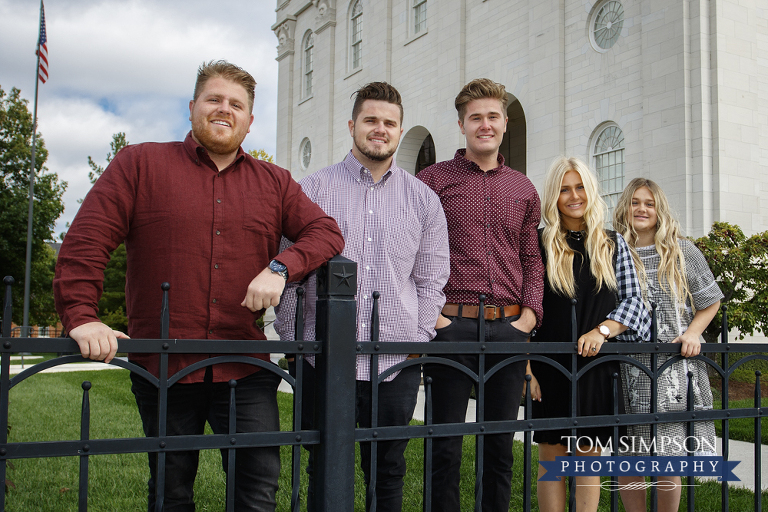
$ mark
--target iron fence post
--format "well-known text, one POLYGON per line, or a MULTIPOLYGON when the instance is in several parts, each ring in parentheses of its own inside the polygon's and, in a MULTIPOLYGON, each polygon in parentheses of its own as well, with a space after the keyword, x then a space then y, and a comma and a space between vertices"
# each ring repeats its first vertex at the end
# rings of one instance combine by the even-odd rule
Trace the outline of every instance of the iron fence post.
MULTIPOLYGON (((2 353, 2 359, 0 371, 0 444, 3 446, 0 449, 0 456, 6 456, 6 447, 8 440, 8 404, 10 385, 10 353, 2 353)), ((14 278, 10 276, 6 276, 3 281, 5 285, 5 290, 3 311, 2 334, 2 338, 10 338, 11 334, 12 310, 12 286, 14 283, 14 278)), ((3 491, 0 495, 0 511, 5 510, 6 461, 4 458, 0 464, 0 481, 3 485, 3 491)), ((10 342, 7 339, 3 341, 5 348, 10 348, 10 342)))
POLYGON ((315 511, 320 512, 352 512, 354 508, 354 466, 355 462, 354 441, 355 419, 356 305, 355 296, 357 289, 357 263, 341 256, 336 256, 317 272, 317 288, 318 294, 316 322, 317 339, 323 342, 322 352, 316 356, 317 388, 317 400, 315 410, 315 423, 320 433, 321 443, 313 447, 315 466, 314 485, 315 511))

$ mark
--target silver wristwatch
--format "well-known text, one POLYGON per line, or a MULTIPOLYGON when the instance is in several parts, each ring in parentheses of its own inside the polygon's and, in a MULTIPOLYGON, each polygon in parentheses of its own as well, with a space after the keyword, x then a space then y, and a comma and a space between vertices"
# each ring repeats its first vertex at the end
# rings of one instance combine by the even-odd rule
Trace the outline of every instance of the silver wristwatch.
POLYGON ((287 282, 288 274, 287 267, 283 264, 274 259, 270 261, 270 262, 268 267, 273 274, 280 274, 287 282))

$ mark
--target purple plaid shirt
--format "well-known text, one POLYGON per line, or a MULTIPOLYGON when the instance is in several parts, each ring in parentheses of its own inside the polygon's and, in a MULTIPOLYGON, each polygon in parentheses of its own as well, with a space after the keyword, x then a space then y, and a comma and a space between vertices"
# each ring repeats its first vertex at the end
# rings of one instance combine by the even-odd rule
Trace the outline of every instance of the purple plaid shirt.
MULTIPOLYGON (((364 168, 350 152, 342 162, 323 169, 299 181, 306 195, 337 221, 346 241, 342 255, 358 263, 357 324, 357 341, 369 341, 373 291, 379 291, 380 342, 416 341, 428 343, 435 335, 434 325, 445 302, 443 291, 450 272, 447 225, 439 198, 430 188, 396 165, 395 160, 379 182, 375 183, 368 169, 364 168)), ((275 329, 283 340, 293 340, 296 297, 295 289, 299 286, 305 287, 305 328, 302 340, 315 340, 316 279, 313 272, 303 283, 289 283, 276 310, 275 329)), ((356 380, 370 380, 370 355, 357 355, 356 380)), ((379 373, 406 359, 407 354, 384 354, 379 357, 379 373)), ((310 355, 307 360, 314 364, 314 358, 310 355)), ((394 374, 385 380, 390 381, 398 374, 394 374)), ((290 244, 284 240, 284 248, 290 244)))

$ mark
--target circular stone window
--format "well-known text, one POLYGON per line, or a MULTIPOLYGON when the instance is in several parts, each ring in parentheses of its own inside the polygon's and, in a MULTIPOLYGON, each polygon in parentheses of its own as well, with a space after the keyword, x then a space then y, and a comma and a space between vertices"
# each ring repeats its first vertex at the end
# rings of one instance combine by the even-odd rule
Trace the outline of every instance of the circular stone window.
POLYGON ((598 51, 603 52, 611 48, 615 44, 619 37, 623 27, 624 17, 624 12, 623 5, 618 0, 609 0, 597 4, 590 21, 590 38, 594 48, 598 51))
POLYGON ((311 159, 311 144, 308 138, 306 138, 301 142, 299 153, 302 170, 307 170, 309 166, 311 159))

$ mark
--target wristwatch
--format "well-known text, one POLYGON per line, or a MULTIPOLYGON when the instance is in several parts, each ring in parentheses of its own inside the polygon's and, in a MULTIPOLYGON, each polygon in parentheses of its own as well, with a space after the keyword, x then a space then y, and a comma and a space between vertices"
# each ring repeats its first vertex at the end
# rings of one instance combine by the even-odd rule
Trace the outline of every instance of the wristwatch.
POLYGON ((604 336, 605 340, 609 339, 610 333, 610 329, 606 326, 602 324, 601 323, 598 327, 598 332, 604 336))
POLYGON ((268 268, 274 274, 280 274, 287 282, 288 276, 287 267, 283 264, 278 261, 274 259, 270 261, 268 268))

